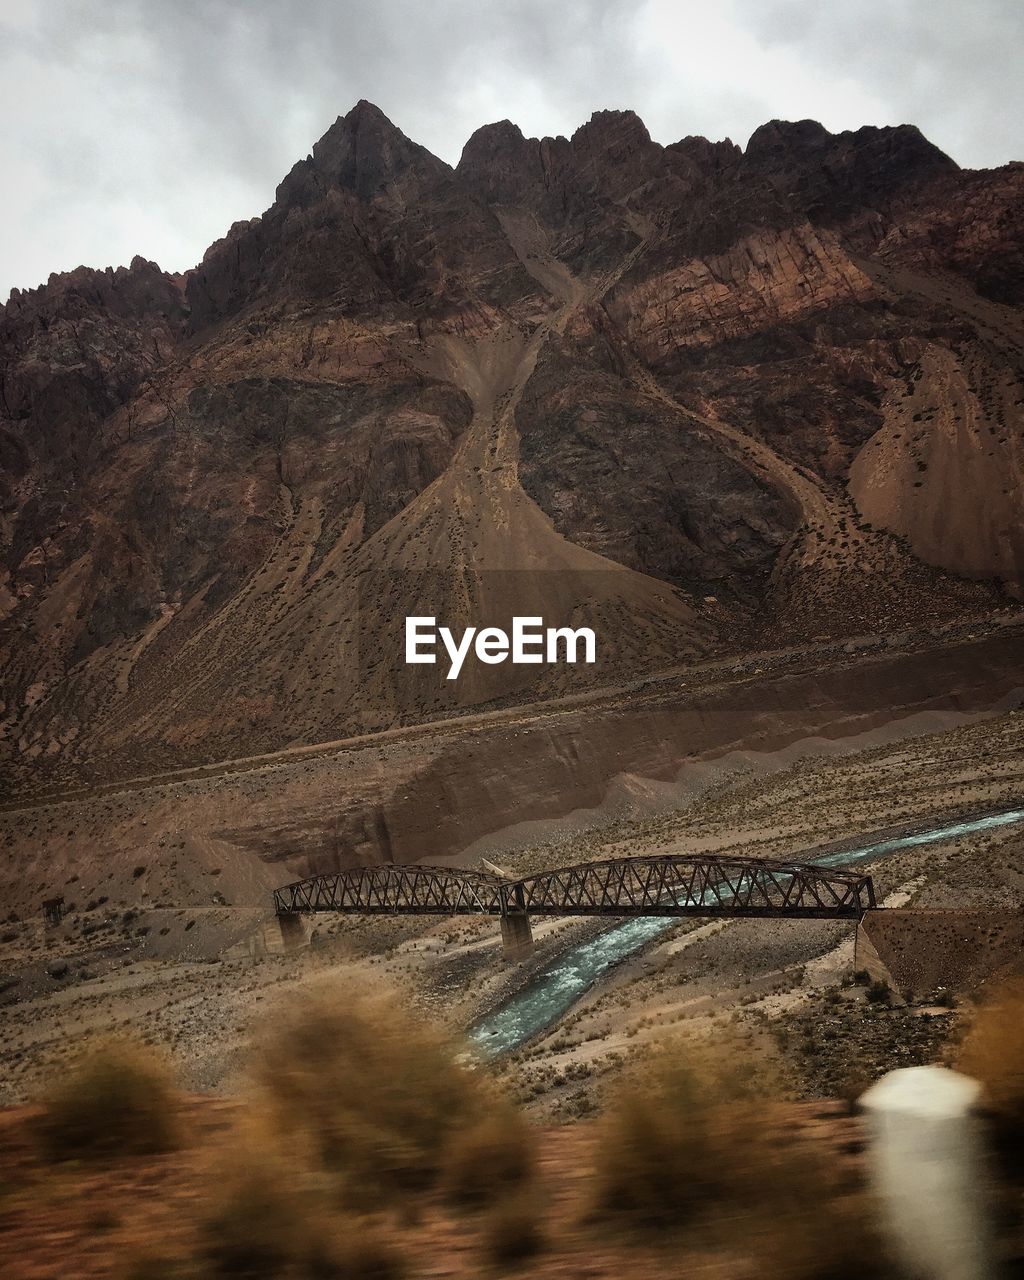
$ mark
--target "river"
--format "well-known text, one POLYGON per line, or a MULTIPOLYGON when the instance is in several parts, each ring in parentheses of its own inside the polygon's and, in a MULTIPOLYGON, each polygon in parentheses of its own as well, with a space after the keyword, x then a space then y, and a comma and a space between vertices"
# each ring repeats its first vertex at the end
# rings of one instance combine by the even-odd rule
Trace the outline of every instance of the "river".
MULTIPOLYGON (((469 1032, 470 1041, 480 1055, 489 1059, 517 1048, 557 1021, 597 980, 613 966, 647 946, 679 922, 675 917, 639 917, 620 923, 588 941, 578 944, 555 957, 522 989, 478 1022, 469 1032)), ((901 850, 984 831, 1024 821, 1024 809, 1020 808, 929 829, 915 834, 887 838, 849 850, 807 859, 809 865, 840 867, 882 857, 901 850)))

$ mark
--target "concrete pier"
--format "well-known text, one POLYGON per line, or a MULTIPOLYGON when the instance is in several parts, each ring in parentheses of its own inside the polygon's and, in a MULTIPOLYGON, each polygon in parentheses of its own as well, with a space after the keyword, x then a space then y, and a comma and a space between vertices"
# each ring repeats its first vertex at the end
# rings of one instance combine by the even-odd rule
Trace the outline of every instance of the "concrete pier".
POLYGON ((277 915, 282 941, 285 951, 292 951, 306 944, 306 935, 305 926, 302 916, 298 914, 285 913, 277 915))
POLYGON ((501 929, 504 958, 509 961, 516 962, 526 958, 532 953, 534 945, 529 917, 526 912, 511 912, 501 917, 501 929))

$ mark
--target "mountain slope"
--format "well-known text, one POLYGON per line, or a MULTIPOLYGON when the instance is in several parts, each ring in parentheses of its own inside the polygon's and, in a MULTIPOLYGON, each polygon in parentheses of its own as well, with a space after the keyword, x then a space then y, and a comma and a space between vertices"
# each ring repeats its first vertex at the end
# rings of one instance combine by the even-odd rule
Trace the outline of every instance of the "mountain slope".
POLYGON ((124 776, 552 696, 721 653, 883 630, 988 610, 1021 593, 1024 384, 1021 272, 1024 167, 965 174, 909 126, 832 135, 812 122, 764 125, 745 148, 693 138, 661 148, 631 112, 599 112, 570 139, 528 140, 508 121, 476 132, 455 171, 409 140, 371 104, 359 103, 291 170, 264 216, 233 227, 182 280, 140 260, 115 272, 78 271, 11 299, 0 315, 0 655, 4 671, 0 750, 13 786, 124 776), (592 625, 600 638, 596 667, 469 666, 458 683, 401 662, 404 617, 429 612, 454 629, 539 614, 551 625, 592 625))

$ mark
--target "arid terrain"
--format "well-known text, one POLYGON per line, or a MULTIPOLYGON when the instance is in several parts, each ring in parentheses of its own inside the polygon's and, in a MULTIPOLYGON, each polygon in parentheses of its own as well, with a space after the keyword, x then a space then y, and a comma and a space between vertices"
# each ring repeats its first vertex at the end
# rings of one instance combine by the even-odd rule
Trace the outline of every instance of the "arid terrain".
MULTIPOLYGON (((359 102, 288 173, 264 215, 234 225, 193 270, 173 277, 151 262, 57 275, 0 308, 0 1106, 0 1154, 0 1271, 22 1278, 60 1275, 65 1245, 83 1276, 123 1276, 132 1235, 178 1237, 211 1176, 187 1159, 95 1176, 93 1216, 66 1208, 83 1191, 78 1172, 48 1183, 31 1141, 32 1101, 68 1071, 83 1045, 114 1032, 166 1052, 199 1132, 226 1132, 246 1090, 255 1036, 313 990, 399 992, 402 1005, 459 1040, 546 979, 549 966, 615 922, 535 919, 533 954, 510 962, 494 918, 320 915, 304 920, 303 946, 285 949, 271 894, 296 878, 388 862, 501 867, 516 875, 613 856, 714 853, 797 860, 845 853, 872 875, 880 908, 862 920, 681 920, 606 972, 552 1024, 491 1061, 478 1034, 466 1060, 508 1090, 531 1122, 567 1244, 537 1274, 618 1275, 622 1243, 590 1247, 579 1233, 578 1165, 599 1147, 591 1126, 638 1057, 673 1035, 738 1047, 770 1079, 792 1125, 817 1131, 855 1182, 862 1134, 845 1105, 892 1067, 951 1060, 976 1008, 1024 966, 1024 165, 964 171, 909 125, 833 134, 811 121, 766 123, 744 147, 692 137, 661 147, 631 111, 598 112, 570 138, 528 139, 508 120, 478 129, 453 169, 408 138, 372 104, 359 102), (459 679, 403 662, 404 619, 417 614, 461 630, 528 616, 597 633, 595 665, 467 665, 459 679), (911 844, 901 838, 1020 809, 1021 819, 911 844), (119 1198, 144 1207, 122 1233, 119 1198), (170 1228, 164 1197, 189 1211, 170 1228)), ((479 1275, 478 1248, 435 1205, 406 1223, 428 1275, 479 1275)), ((757 1257, 714 1245, 702 1275, 758 1276, 757 1257)), ((650 1274, 675 1274, 667 1256, 651 1257, 650 1274)))
MULTIPOLYGON (((1024 818, 992 831, 905 848, 868 861, 882 906, 855 931, 850 923, 802 921, 682 921, 607 975, 555 1025, 488 1069, 529 1116, 542 1198, 510 1211, 511 1244, 498 1216, 463 1219, 434 1197, 396 1235, 416 1274, 472 1275, 498 1249, 509 1251, 499 1271, 528 1255, 532 1274, 614 1276, 627 1267, 653 1276, 677 1274, 679 1248, 592 1222, 592 1165, 603 1142, 593 1120, 639 1055, 674 1036, 741 1054, 775 1083, 780 1109, 768 1123, 786 1128, 785 1150, 826 1157, 861 1242, 874 1237, 864 1209, 863 1131, 846 1104, 891 1068, 952 1059, 976 1003, 1023 968, 1024 818)), ((211 1156, 229 1143, 266 1028, 287 1017, 304 992, 324 989, 362 993, 392 990, 429 1025, 463 1031, 529 983, 551 957, 615 922, 535 922, 536 954, 522 964, 503 960, 497 920, 333 916, 315 917, 309 947, 286 953, 264 893, 273 868, 260 886, 244 879, 239 861, 210 865, 215 845, 187 839, 168 843, 166 877, 157 862, 64 886, 75 907, 59 927, 45 928, 37 915, 4 926, 0 1103, 36 1098, 74 1064, 84 1044, 115 1033, 166 1052, 187 1102, 188 1146, 183 1153, 98 1167, 40 1165, 33 1136, 36 1112, 16 1105, 5 1116, 0 1142, 8 1182, 0 1191, 0 1255, 14 1277, 89 1276, 178 1275, 135 1260, 187 1253, 211 1195, 211 1156)), ((936 709, 830 741, 808 737, 776 750, 733 751, 690 769, 675 781, 621 780, 614 804, 511 827, 487 841, 487 851, 517 872, 628 852, 720 850, 767 856, 846 848, 1019 804, 1024 782, 1024 711, 1006 708, 985 714, 936 709)), ((757 1220, 738 1234, 722 1222, 684 1240, 687 1260, 717 1276, 811 1276, 825 1248, 821 1203, 810 1218, 790 1199, 791 1226, 757 1220), (809 1254, 791 1250, 791 1228, 807 1233, 809 1254)), ((840 1233, 827 1245, 841 1255, 854 1244, 840 1233)), ((58 807, 65 816, 100 802, 83 800, 58 807)))
MULTIPOLYGON (((608 924, 573 920, 535 923, 536 953, 525 965, 504 962, 496 920, 330 916, 311 918, 311 946, 286 955, 269 900, 275 869, 251 857, 264 879, 257 881, 238 855, 221 860, 214 840, 168 840, 160 859, 102 863, 67 879, 68 918, 48 929, 36 912, 5 925, 3 1075, 6 1101, 23 1099, 91 1030, 129 1029, 171 1050, 190 1089, 230 1091, 254 1016, 324 972, 347 985, 399 984, 429 1016, 461 1030, 518 988, 554 954, 608 924)), ((545 1116, 592 1107, 594 1084, 648 1038, 669 1027, 740 1025, 750 1036, 791 1045, 784 1053, 796 1093, 834 1093, 852 1071, 880 1071, 910 1051, 920 1030, 926 1052, 953 1019, 956 1001, 1020 962, 1020 938, 1003 945, 999 928, 1022 906, 1024 822, 978 835, 910 848, 867 862, 884 906, 990 916, 992 937, 960 972, 939 965, 926 989, 907 990, 912 1010, 873 1007, 850 981, 855 969, 853 929, 842 922, 784 921, 681 922, 651 947, 621 965, 576 1006, 568 1019, 500 1064, 532 1107, 545 1116), (848 1020, 832 1061, 804 1062, 795 1029, 838 991, 848 1020), (923 1015, 943 989, 955 998, 923 1015)), ((519 872, 622 854, 718 851, 779 858, 865 843, 861 835, 935 827, 946 820, 1018 807, 1024 783, 1021 710, 981 715, 936 710, 828 742, 810 738, 773 751, 738 750, 684 772, 676 782, 623 778, 615 804, 509 828, 485 841, 486 853, 519 872)), ((900 914, 898 945, 915 949, 914 916, 900 914)), ((79 826, 96 801, 60 806, 79 826)), ((904 978, 889 941, 892 985, 904 978)), ((154 814, 167 802, 156 787, 154 814)), ((480 846, 461 860, 474 866, 480 846)))

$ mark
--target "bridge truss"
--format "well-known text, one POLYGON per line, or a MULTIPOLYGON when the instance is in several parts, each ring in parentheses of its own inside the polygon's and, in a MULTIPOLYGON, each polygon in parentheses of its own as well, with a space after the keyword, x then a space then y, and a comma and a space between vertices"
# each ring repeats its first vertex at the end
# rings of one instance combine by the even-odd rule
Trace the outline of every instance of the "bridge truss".
POLYGON ((514 880, 490 872, 420 865, 384 865, 307 878, 274 891, 274 903, 279 916, 321 912, 368 914, 602 916, 857 918, 876 905, 871 877, 853 870, 785 862, 713 857, 696 858, 665 855, 612 859, 549 870, 514 880))

